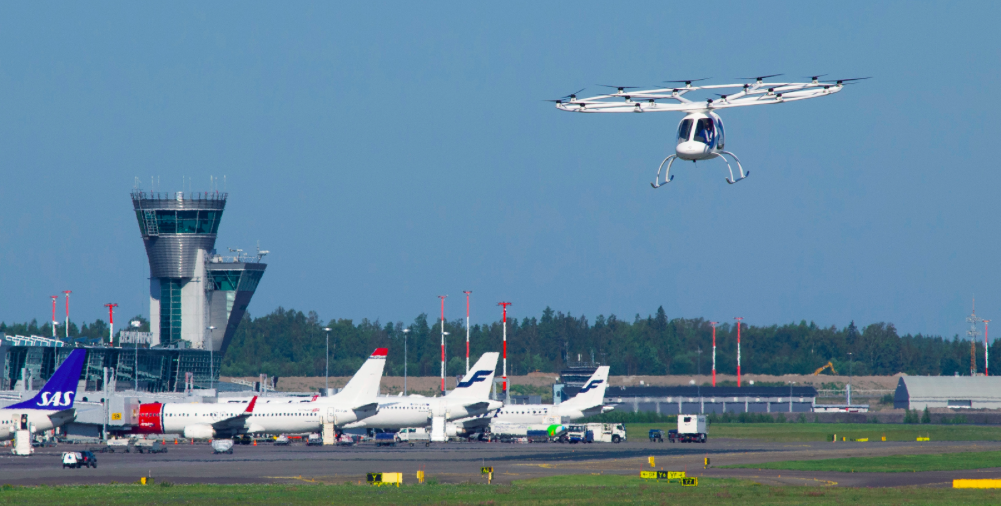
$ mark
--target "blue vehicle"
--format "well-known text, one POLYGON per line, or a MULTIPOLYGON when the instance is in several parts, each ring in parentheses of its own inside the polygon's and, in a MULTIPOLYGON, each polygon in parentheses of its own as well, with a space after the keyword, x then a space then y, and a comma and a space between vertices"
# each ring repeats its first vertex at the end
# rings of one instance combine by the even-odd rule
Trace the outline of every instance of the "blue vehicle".
POLYGON ((377 447, 386 446, 395 446, 398 441, 397 434, 390 432, 381 432, 375 434, 375 442, 377 447))

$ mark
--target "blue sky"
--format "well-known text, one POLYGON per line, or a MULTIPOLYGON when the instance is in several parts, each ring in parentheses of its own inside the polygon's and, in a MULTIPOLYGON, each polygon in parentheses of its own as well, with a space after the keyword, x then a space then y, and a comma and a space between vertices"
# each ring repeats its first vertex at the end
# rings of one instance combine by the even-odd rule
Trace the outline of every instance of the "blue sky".
POLYGON ((249 310, 259 316, 279 306, 316 311, 324 318, 409 320, 420 312, 438 313, 438 294, 448 294, 446 317, 463 317, 462 290, 473 290, 473 321, 498 320, 497 301, 511 301, 513 317, 537 316, 546 305, 577 315, 647 315, 663 304, 669 315, 768 325, 808 319, 826 326, 889 321, 905 333, 962 334, 973 294, 982 317, 1001 316, 995 261, 999 247, 996 170, 999 64, 998 3, 630 3, 514 4, 450 3, 234 3, 71 3, 0 5, 0 321, 47 320, 50 295, 73 289, 71 312, 75 319, 107 318, 103 303, 118 302, 122 318, 147 311, 148 266, 128 195, 137 177, 147 191, 152 177, 164 191, 209 189, 210 176, 224 177, 230 197, 216 247, 268 248, 269 267, 249 310), (727 185, 722 162, 675 165, 675 182, 656 191, 649 186, 660 160, 671 152, 679 114, 581 115, 559 112, 543 101, 598 83, 653 85, 667 79, 713 77, 712 83, 734 82, 734 77, 782 72, 795 79, 817 73, 873 78, 832 97, 777 106, 724 111, 728 146, 754 175, 738 185, 727 185))

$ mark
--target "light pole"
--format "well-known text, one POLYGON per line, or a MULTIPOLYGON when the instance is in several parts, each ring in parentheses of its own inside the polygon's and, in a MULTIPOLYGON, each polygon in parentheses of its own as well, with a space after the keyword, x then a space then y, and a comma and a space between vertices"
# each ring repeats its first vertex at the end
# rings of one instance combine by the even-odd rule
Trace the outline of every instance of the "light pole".
POLYGON ((846 391, 847 403, 850 407, 851 403, 851 385, 853 374, 852 375, 853 367, 852 353, 848 352, 849 359, 850 365, 850 376, 848 385, 846 391))
POLYGON ((700 345, 697 351, 698 351, 698 355, 699 357, 697 367, 698 372, 698 376, 701 376, 701 355, 702 351, 700 345))
POLYGON ((463 291, 464 294, 466 294, 466 304, 467 308, 466 323, 467 330, 466 337, 466 375, 470 374, 469 373, 469 342, 470 334, 469 297, 472 292, 470 291, 463 291))
POLYGON ((134 372, 133 370, 134 382, 134 389, 137 393, 138 391, 138 330, 141 326, 141 322, 137 320, 134 320, 129 323, 134 329, 135 351, 134 372))
POLYGON ((57 332, 56 327, 57 325, 55 316, 56 310, 56 305, 58 297, 57 295, 50 296, 52 303, 52 337, 54 340, 57 336, 57 332))
POLYGON ((405 351, 404 372, 405 379, 404 390, 404 395, 407 395, 407 339, 410 329, 408 328, 403 329, 405 344, 405 351))
POLYGON ((741 322, 744 317, 736 317, 733 319, 737 320, 737 378, 738 388, 741 387, 741 374, 740 357, 741 359, 740 350, 740 332, 741 322))
POLYGON ((988 325, 991 320, 984 319, 980 320, 985 324, 985 337, 984 341, 985 345, 985 376, 989 376, 988 369, 988 325))
POLYGON ((792 413, 793 411, 793 385, 797 382, 793 381, 789 382, 790 387, 789 408, 789 412, 792 413))
POLYGON ((326 342, 325 365, 325 390, 324 394, 325 396, 329 395, 329 333, 332 328, 327 327, 323 328, 326 334, 326 342))
POLYGON ((65 308, 66 320, 64 329, 65 331, 64 335, 67 340, 69 336, 68 334, 69 324, 69 297, 72 291, 67 290, 62 292, 65 294, 65 308))
POLYGON ((444 302, 447 295, 438 296, 441 300, 441 373, 441 390, 443 397, 445 394, 445 360, 446 356, 445 351, 445 336, 444 325, 445 321, 444 316, 444 302))
POLYGON ((110 324, 109 333, 109 345, 111 344, 114 335, 113 331, 114 327, 113 314, 114 308, 120 306, 116 303, 109 303, 104 306, 109 308, 109 326, 110 324))
POLYGON ((209 340, 210 362, 210 389, 214 389, 214 372, 213 335, 216 326, 210 326, 206 328, 210 331, 209 340))
POLYGON ((715 387, 716 385, 716 325, 720 322, 709 322, 712 326, 713 330, 712 359, 712 386, 715 387))

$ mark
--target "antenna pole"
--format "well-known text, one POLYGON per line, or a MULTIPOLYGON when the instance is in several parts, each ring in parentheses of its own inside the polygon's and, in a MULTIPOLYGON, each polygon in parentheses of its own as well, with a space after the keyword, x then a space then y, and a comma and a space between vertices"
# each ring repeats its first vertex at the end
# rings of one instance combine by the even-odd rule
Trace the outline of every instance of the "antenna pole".
POLYGON ((715 387, 716 385, 716 326, 720 322, 709 322, 712 326, 713 331, 712 332, 712 386, 715 387))
POLYGON ((991 320, 983 319, 982 321, 985 326, 984 340, 985 346, 985 376, 989 376, 988 369, 988 362, 989 358, 988 353, 988 325, 991 320))
POLYGON ((736 317, 733 319, 737 320, 737 378, 738 388, 741 387, 741 370, 740 361, 741 357, 740 350, 740 332, 741 322, 744 317, 736 317))
POLYGON ((976 376, 975 351, 975 344, 979 335, 977 328, 977 323, 982 321, 975 313, 975 297, 973 300, 973 309, 971 315, 966 318, 966 321, 971 324, 970 330, 967 333, 971 341, 971 376, 976 376))
POLYGON ((66 314, 64 330, 65 336, 68 340, 69 334, 68 336, 69 324, 69 299, 71 292, 68 290, 63 292, 65 295, 65 314, 66 314))
POLYGON ((508 302, 501 302, 497 304, 503 307, 503 384, 503 392, 505 396, 505 403, 508 399, 508 397, 507 366, 506 368, 507 350, 506 327, 506 308, 512 304, 508 302))
POLYGON ((466 325, 467 329, 466 338, 466 375, 470 374, 469 373, 469 356, 470 322, 470 318, 469 314, 470 312, 469 297, 472 292, 470 291, 463 291, 464 294, 466 294, 466 306, 467 311, 466 318, 466 325))

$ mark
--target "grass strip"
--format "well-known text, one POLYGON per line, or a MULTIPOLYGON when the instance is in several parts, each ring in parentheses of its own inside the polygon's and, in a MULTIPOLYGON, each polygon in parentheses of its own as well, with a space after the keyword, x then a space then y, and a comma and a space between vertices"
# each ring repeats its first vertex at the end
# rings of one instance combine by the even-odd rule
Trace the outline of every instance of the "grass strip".
POLYGON ((593 475, 570 475, 518 481, 510 485, 461 484, 457 485, 405 485, 399 488, 348 484, 324 485, 296 484, 266 485, 121 485, 0 487, 0 505, 143 505, 147 504, 174 505, 200 504, 253 506, 257 505, 370 504, 422 505, 426 504, 589 505, 698 503, 756 505, 908 504, 912 505, 1001 504, 1001 491, 936 489, 908 487, 880 489, 864 489, 833 487, 767 486, 744 480, 722 479, 699 479, 699 487, 683 487, 678 484, 641 479, 637 476, 593 475))
POLYGON ((787 461, 719 466, 723 468, 747 468, 815 471, 854 472, 914 472, 963 470, 1001 467, 1001 452, 957 452, 957 453, 901 455, 878 457, 855 457, 832 459, 787 461))

